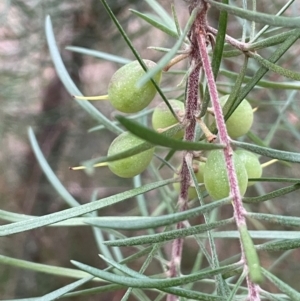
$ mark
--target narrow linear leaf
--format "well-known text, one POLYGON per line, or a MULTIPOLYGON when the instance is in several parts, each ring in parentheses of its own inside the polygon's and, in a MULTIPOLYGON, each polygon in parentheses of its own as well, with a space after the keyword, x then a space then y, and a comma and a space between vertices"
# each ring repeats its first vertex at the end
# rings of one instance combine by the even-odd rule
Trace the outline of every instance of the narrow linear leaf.
MULTIPOLYGON (((216 208, 225 204, 229 204, 232 198, 226 198, 226 199, 215 201, 211 203, 204 206, 198 207, 182 212, 166 215, 156 217, 124 216, 116 216, 94 217, 81 217, 73 218, 53 224, 48 226, 55 227, 65 227, 84 226, 93 225, 102 228, 116 229, 133 230, 146 229, 159 227, 173 224, 179 221, 185 220, 190 218, 195 217, 205 212, 208 212, 216 208)), ((0 210, 0 219, 12 222, 17 222, 36 218, 39 216, 20 214, 2 210, 0 210)))
POLYGON ((177 13, 175 7, 174 3, 171 4, 172 15, 176 29, 176 30, 178 37, 182 34, 182 32, 179 22, 177 13))
POLYGON ((29 138, 32 148, 37 159, 39 164, 44 172, 47 178, 52 185, 58 193, 66 202, 70 206, 78 206, 79 204, 67 190, 54 173, 53 171, 46 160, 39 146, 33 131, 32 128, 29 128, 28 131, 29 138))
POLYGON ((243 148, 250 151, 267 157, 289 162, 300 163, 300 153, 296 153, 292 152, 278 150, 270 148, 264 147, 259 146, 243 142, 232 140, 231 143, 236 146, 243 148))
MULTIPOLYGON (((55 227, 64 227, 85 226, 89 225, 87 223, 90 219, 94 220, 96 218, 92 217, 76 217, 67 220, 50 225, 48 226, 55 227)), ((0 211, 0 219, 11 222, 17 222, 32 219, 38 217, 37 215, 28 215, 1 210, 0 211)), ((97 218, 101 219, 101 216, 97 218)))
MULTIPOLYGON (((228 111, 224 110, 225 118, 228 119, 232 113, 245 98, 261 79, 268 71, 269 69, 263 66, 262 67, 258 69, 254 76, 251 79, 241 90, 235 102, 233 107, 228 111)), ((278 46, 274 52, 268 59, 270 62, 275 63, 281 58, 283 54, 285 54, 288 49, 299 39, 300 35, 300 31, 296 28, 291 35, 281 44, 278 46)))
POLYGON ((265 177, 261 178, 249 178, 250 181, 270 182, 287 183, 300 183, 300 179, 298 178, 282 178, 268 177, 265 177))
POLYGON ((160 166, 159 165, 158 170, 162 169, 166 164, 165 162, 169 162, 169 160, 173 157, 176 152, 176 150, 172 149, 170 150, 169 150, 167 154, 164 158, 164 160, 160 166))
MULTIPOLYGON (((124 286, 117 284, 107 284, 109 285, 98 286, 98 287, 80 290, 73 292, 68 293, 64 296, 69 298, 71 297, 75 297, 80 296, 82 299, 82 296, 93 295, 102 293, 106 292, 110 292, 119 290, 124 288, 124 286)), ((87 298, 83 299, 86 300, 87 298)))
MULTIPOLYGON (((285 82, 276 82, 261 80, 260 79, 257 83, 257 86, 267 88, 277 89, 296 90, 300 90, 300 85, 299 83, 285 82)), ((219 73, 231 79, 235 80, 238 76, 239 75, 235 73, 227 70, 222 69, 219 73)), ((243 82, 247 83, 252 80, 251 79, 251 78, 247 76, 245 76, 243 80, 243 82)))
POLYGON ((170 14, 166 11, 162 5, 160 5, 158 1, 154 0, 145 0, 148 4, 153 10, 161 19, 166 25, 167 26, 171 28, 172 27, 173 27, 175 31, 175 26, 174 22, 170 16, 170 14))
POLYGON ((148 81, 165 67, 177 52, 181 46, 197 15, 197 10, 194 10, 191 15, 184 30, 182 34, 178 40, 169 52, 158 62, 157 66, 153 68, 142 77, 138 83, 141 86, 148 82, 148 81))
POLYGON ((160 134, 141 125, 140 124, 122 116, 117 116, 116 119, 129 131, 135 135, 153 144, 162 146, 177 150, 204 150, 221 149, 225 147, 220 144, 216 144, 196 142, 189 142, 171 138, 164 134, 160 134))
POLYGON ((211 0, 207 0, 205 1, 209 3, 220 10, 224 10, 228 12, 229 13, 242 18, 250 21, 254 21, 258 23, 274 26, 281 27, 287 27, 296 28, 294 27, 300 28, 300 18, 298 17, 288 17, 276 16, 258 12, 256 11, 245 10, 231 5, 222 4, 222 3, 211 0))
MULTIPOLYGON (((73 218, 53 224, 52 224, 48 226, 55 227, 65 227, 84 226, 88 226, 89 222, 94 222, 98 221, 98 220, 102 222, 102 219, 104 219, 104 222, 110 221, 107 217, 101 218, 103 217, 79 217, 77 218, 73 218)), ((2 210, 0 210, 0 219, 11 222, 17 222, 36 218, 39 216, 20 214, 2 210)), ((126 220, 126 218, 123 219, 126 220)))
POLYGON ((272 71, 283 76, 293 80, 300 81, 300 73, 294 72, 290 70, 286 69, 275 64, 257 54, 253 53, 249 53, 249 55, 252 59, 253 58, 259 62, 259 63, 267 68, 272 71))
POLYGON ((247 217, 253 218, 258 220, 262 220, 271 223, 278 224, 286 226, 295 227, 299 227, 300 225, 300 217, 291 216, 277 215, 271 214, 255 213, 251 212, 247 212, 247 217))
POLYGON ((147 184, 141 187, 130 190, 105 198, 96 201, 72 208, 53 213, 43 216, 2 226, 0 226, 0 236, 5 236, 41 227, 58 222, 74 217, 80 216, 91 212, 111 205, 125 200, 134 197, 138 195, 172 183, 174 179, 170 179, 147 184))
POLYGON ((25 220, 30 219, 36 217, 32 215, 28 215, 16 213, 3 210, 0 210, 0 219, 7 221, 14 222, 22 220, 25 220))
POLYGON ((231 292, 230 297, 229 295, 227 301, 231 301, 235 299, 234 298, 236 294, 236 293, 240 287, 242 283, 245 279, 247 275, 247 274, 243 272, 240 276, 233 289, 231 292))
MULTIPOLYGON (((266 291, 261 291, 260 293, 261 297, 265 297, 261 299, 265 300, 264 299, 268 301, 292 301, 284 294, 273 294, 266 291)), ((245 296, 246 298, 246 295, 245 296)))
POLYGON ((252 240, 251 236, 250 236, 246 226, 241 226, 239 229, 241 237, 241 241, 245 254, 247 264, 250 278, 254 283, 259 284, 263 282, 263 278, 261 270, 261 268, 258 256, 252 240))
POLYGON ((200 292, 193 290, 188 290, 183 288, 179 288, 173 287, 171 288, 161 289, 161 291, 163 291, 173 295, 182 297, 187 299, 188 300, 210 301, 226 301, 226 299, 220 296, 211 295, 200 292))
POLYGON ((66 49, 73 52, 79 53, 106 60, 107 61, 109 61, 122 64, 126 64, 132 62, 132 60, 128 59, 108 53, 100 51, 92 50, 87 48, 74 46, 68 46, 64 49, 66 49))
POLYGON ((90 281, 95 277, 91 276, 86 278, 78 280, 77 281, 67 285, 54 291, 39 298, 38 299, 38 300, 45 301, 50 301, 55 300, 69 292, 90 281))
POLYGON ((106 245, 113 246, 131 246, 156 243, 168 241, 178 238, 197 234, 229 224, 233 223, 235 219, 231 218, 229 219, 223 220, 216 222, 205 224, 177 230, 168 231, 161 233, 149 235, 137 236, 135 237, 104 242, 106 245))
MULTIPOLYGON (((146 48, 153 50, 155 50, 159 52, 166 53, 170 51, 170 48, 161 47, 155 46, 149 46, 146 48)), ((169 91, 171 90, 166 90, 169 91)))
POLYGON ((268 278, 277 288, 290 297, 292 301, 296 301, 300 300, 300 295, 298 292, 288 285, 274 275, 268 271, 262 268, 262 271, 266 278, 268 278))
MULTIPOLYGON (((228 15, 226 11, 221 11, 220 14, 218 22, 219 22, 218 27, 218 31, 212 57, 212 63, 211 63, 214 76, 214 78, 216 78, 221 64, 222 56, 225 43, 225 38, 226 34, 227 24, 228 15)), ((225 4, 228 4, 228 0, 222 2, 225 4)))
POLYGON ((145 14, 139 12, 133 9, 129 9, 129 11, 130 11, 134 14, 141 18, 151 25, 165 33, 175 38, 178 38, 178 36, 177 32, 161 23, 148 16, 145 14))
MULTIPOLYGON (((242 274, 244 269, 242 268, 244 267, 239 267, 241 268, 238 268, 229 272, 230 273, 223 274, 222 277, 224 280, 232 277, 235 277, 242 274)), ((247 276, 247 273, 246 274, 247 276)))
MULTIPOLYGON (((160 289, 165 292, 174 294, 175 295, 184 297, 189 298, 195 298, 195 300, 211 301, 224 300, 224 299, 217 296, 214 296, 202 293, 194 292, 186 290, 182 290, 182 288, 167 288, 163 289, 160 289), (191 294, 195 295, 192 297, 191 294)), ((141 279, 148 279, 150 278, 146 276, 135 271, 131 269, 126 266, 122 265, 115 261, 107 258, 105 258, 102 256, 100 256, 101 258, 111 265, 117 269, 130 276, 134 278, 141 279)))
MULTIPOLYGON (((38 263, 28 261, 15 258, 2 255, 0 255, 0 262, 2 265, 5 264, 7 265, 25 269, 48 274, 59 276, 74 278, 84 278, 90 275, 80 270, 49 265, 38 263)), ((98 279, 92 279, 98 281, 100 280, 98 279)))
POLYGON ((257 250, 272 251, 279 251, 290 250, 295 249, 300 247, 300 239, 284 239, 284 240, 268 242, 264 244, 256 246, 257 250))
POLYGON ((230 58, 242 55, 244 53, 240 50, 227 50, 229 51, 224 51, 223 54, 223 58, 230 58))
POLYGON ((72 260, 71 263, 90 274, 113 283, 117 283, 128 287, 145 288, 151 288, 162 289, 174 286, 182 285, 197 281, 220 274, 227 272, 231 270, 235 269, 242 264, 238 263, 216 269, 209 269, 204 272, 200 272, 189 275, 184 275, 177 277, 166 279, 138 279, 130 277, 121 276, 106 272, 84 264, 72 260))
MULTIPOLYGON (((223 108, 224 112, 233 112, 233 109, 237 107, 236 104, 239 100, 238 101, 238 96, 240 93, 244 77, 246 73, 248 64, 248 58, 245 56, 243 60, 243 64, 239 74, 232 89, 228 99, 227 99, 226 103, 223 108)), ((209 127, 215 132, 216 130, 216 123, 214 122, 212 126, 209 127)), ((229 115, 225 115, 225 120, 229 119, 229 115)))
MULTIPOLYGON (((173 165, 168 161, 165 160, 165 158, 163 158, 160 156, 156 154, 154 154, 158 160, 162 162, 161 165, 162 166, 166 165, 169 169, 175 171, 175 169, 173 165)), ((161 169, 159 167, 158 169, 157 167, 156 172, 161 169)), ((174 152, 176 152, 175 150, 174 152)))
POLYGON ((269 37, 257 42, 247 44, 246 49, 249 50, 256 50, 268 47, 274 46, 281 43, 285 41, 289 35, 293 34, 295 32, 292 30, 278 34, 274 34, 276 35, 269 37))
MULTIPOLYGON (((212 239, 211 231, 207 231, 208 240, 210 248, 211 258, 210 266, 214 268, 219 268, 220 264, 218 259, 217 250, 213 237, 212 239)), ((217 276, 216 277, 216 286, 218 294, 218 295, 223 296, 227 296, 230 294, 230 290, 227 284, 223 278, 223 277, 219 275, 217 276)), ((206 206, 205 205, 201 191, 194 171, 192 166, 189 164, 187 164, 191 178, 193 184, 194 184, 197 196, 200 202, 201 207, 202 206, 206 206)), ((204 213, 203 215, 205 223, 206 225, 210 221, 208 216, 204 213)))
POLYGON ((104 217, 90 218, 86 219, 86 223, 95 226, 102 228, 114 229, 133 230, 137 230, 153 228, 170 225, 181 221, 189 219, 219 207, 225 204, 229 204, 232 198, 227 198, 222 200, 216 201, 206 205, 199 207, 187 210, 183 212, 155 217, 123 217, 119 216, 115 217, 104 217))
MULTIPOLYGON (((160 289, 160 291, 166 292, 176 296, 180 296, 181 297, 186 298, 189 300, 210 301, 228 301, 222 297, 211 295, 210 295, 192 290, 188 290, 183 288, 179 288, 173 287, 172 288, 168 288, 160 289)), ((111 285, 107 285, 90 289, 87 289, 78 291, 71 293, 66 294, 66 297, 71 297, 87 295, 113 291, 119 290, 126 287, 122 285, 116 284, 109 284, 111 285)), ((23 300, 26 301, 28 300, 23 300)))
POLYGON ((257 135, 250 130, 247 134, 246 134, 249 139, 255 144, 259 146, 266 147, 268 147, 268 145, 257 135))
MULTIPOLYGON (((47 40, 48 45, 51 57, 55 67, 57 73, 60 79, 64 85, 67 91, 72 95, 78 95, 82 96, 82 94, 73 81, 67 71, 63 62, 56 44, 56 42, 53 31, 51 19, 47 15, 45 23, 45 28, 47 40)), ((91 116, 96 120, 102 124, 109 130, 117 134, 123 133, 119 127, 114 124, 100 112, 89 102, 85 100, 74 100, 91 116)))
POLYGON ((244 203, 258 203, 262 202, 278 197, 288 194, 299 189, 300 187, 300 183, 279 189, 265 195, 256 197, 244 197, 243 200, 244 203))
POLYGON ((94 164, 105 162, 110 162, 129 157, 140 153, 144 151, 154 147, 154 145, 147 142, 142 142, 142 143, 138 145, 124 151, 120 150, 120 153, 114 155, 95 158, 82 162, 83 166, 84 166, 89 169, 92 169, 94 164))
MULTIPOLYGON (((295 0, 290 0, 286 2, 276 14, 276 16, 280 16, 281 15, 292 5, 295 0)), ((268 25, 265 26, 257 33, 253 39, 253 41, 255 41, 265 33, 269 30, 270 26, 268 25)))
MULTIPOLYGON (((94 164, 105 162, 110 162, 121 159, 129 157, 137 154, 154 147, 154 145, 145 141, 145 142, 142 143, 138 145, 124 151, 120 151, 120 153, 111 156, 107 156, 95 158, 85 161, 82 163, 87 169, 92 170, 94 164)), ((182 129, 181 125, 178 125, 166 131, 163 135, 166 135, 166 137, 171 137, 175 135, 176 133, 182 129)), ((141 128, 144 129, 144 127, 141 128)))
MULTIPOLYGON (((215 79, 216 79, 219 71, 223 54, 227 25, 227 16, 228 18, 227 12, 223 11, 220 14, 219 20, 218 31, 216 38, 216 44, 213 51, 212 61, 211 65, 213 74, 215 79)), ((203 117, 206 113, 207 109, 209 105, 210 96, 208 88, 206 88, 203 99, 201 112, 199 117, 203 117)))
POLYGON ((11 300, 16 301, 41 301, 41 298, 43 297, 32 297, 30 298, 24 298, 18 299, 20 298, 16 299, 3 299, 0 301, 13 301, 11 300))
MULTIPOLYGON (((277 231, 273 230, 267 231, 261 230, 251 231, 252 230, 248 231, 252 239, 264 239, 262 240, 269 239, 300 239, 300 232, 298 231, 277 231)), ((215 231, 211 233, 214 238, 222 238, 239 239, 240 235, 238 231, 215 231)), ((207 234, 205 233, 200 233, 196 236, 202 238, 207 238, 207 234)))
MULTIPOLYGON (((159 244, 155 244, 157 245, 153 245, 152 249, 149 253, 147 257, 144 261, 140 269, 139 270, 139 274, 143 274, 145 271, 149 266, 160 247, 159 244)), ((130 294, 138 292, 138 295, 136 294, 139 300, 151 301, 148 297, 143 290, 133 290, 133 288, 128 288, 121 301, 127 301, 130 294)), ((106 258, 105 258, 99 254, 99 257, 103 259, 105 261, 106 258)), ((112 265, 108 263, 109 268, 110 267, 114 267, 112 265)), ((125 265, 120 265, 123 266, 125 265)))

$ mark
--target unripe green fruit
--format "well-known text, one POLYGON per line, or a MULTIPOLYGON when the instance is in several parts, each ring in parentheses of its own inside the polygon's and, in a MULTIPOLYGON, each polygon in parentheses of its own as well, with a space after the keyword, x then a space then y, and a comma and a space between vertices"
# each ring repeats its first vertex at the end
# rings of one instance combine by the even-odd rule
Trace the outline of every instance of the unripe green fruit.
MULTIPOLYGON (((154 109, 152 117, 152 126, 154 130, 163 129, 168 128, 178 123, 178 121, 171 112, 168 107, 164 102, 162 102, 154 109)), ((184 108, 184 103, 178 100, 169 100, 170 104, 177 116, 180 116, 184 114, 185 106, 184 108)), ((184 130, 180 130, 182 131, 177 132, 175 136, 173 138, 179 139, 183 137, 184 133, 184 130)))
MULTIPOLYGON (((154 151, 154 147, 138 154, 122 159, 110 162, 108 162, 108 166, 111 171, 118 176, 124 178, 130 178, 135 176, 139 174, 145 170, 151 161, 153 157, 154 151)), ((143 143, 144 141, 128 132, 124 132, 116 138, 111 144, 108 150, 108 156, 111 156, 132 148, 143 143)))
MULTIPOLYGON (((156 89, 150 80, 145 84, 141 87, 137 87, 137 83, 145 73, 144 69, 141 66, 138 61, 134 61, 123 66, 115 72, 110 81, 108 88, 108 97, 113 107, 122 112, 127 113, 135 113, 147 107, 154 97, 156 93, 156 89)), ((156 63, 149 60, 143 60, 148 69, 150 69, 156 66, 156 63)), ((155 82, 159 85, 161 77, 161 72, 158 72, 154 77, 155 82)))
MULTIPOLYGON (((194 161, 193 163, 193 167, 196 178, 197 178, 198 184, 203 184, 204 180, 203 178, 205 162, 194 161)), ((188 199, 190 200, 194 199, 198 197, 197 194, 195 187, 191 186, 190 186, 188 190, 188 199)), ((174 189, 179 193, 180 191, 180 182, 178 182, 173 184, 174 189)), ((199 188, 201 191, 205 190, 205 187, 203 186, 199 188)), ((174 174, 174 177, 178 177, 178 174, 174 174)))
MULTIPOLYGON (((253 110, 250 104, 247 100, 244 99, 228 119, 226 122, 227 131, 229 136, 234 139, 239 137, 242 136, 248 132, 252 125, 253 121, 253 110)), ((220 98, 220 102, 223 107, 227 101, 229 97, 229 95, 225 95, 220 98)))
MULTIPOLYGON (((247 172, 248 178, 260 178, 262 174, 262 168, 257 156, 254 154, 248 151, 244 150, 238 150, 234 152, 237 154, 244 164, 247 172)), ((248 186, 254 185, 256 183, 252 181, 250 181, 249 183, 248 181, 248 186)))
MULTIPOLYGON (((229 196, 230 191, 229 188, 229 184, 226 167, 224 155, 222 150, 214 150, 209 153, 204 169, 204 182, 206 189, 210 196, 216 200, 218 200, 229 196)), ((237 154, 233 153, 233 157, 234 165, 238 181, 238 185, 242 196, 245 193, 247 188, 248 178, 246 170, 244 165, 242 161, 237 154)))

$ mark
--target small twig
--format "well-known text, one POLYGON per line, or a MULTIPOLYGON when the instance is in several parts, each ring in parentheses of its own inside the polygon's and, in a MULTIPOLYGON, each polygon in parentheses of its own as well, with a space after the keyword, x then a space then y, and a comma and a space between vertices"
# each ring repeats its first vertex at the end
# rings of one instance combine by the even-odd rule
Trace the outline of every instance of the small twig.
MULTIPOLYGON (((245 52, 249 51, 249 48, 248 43, 240 42, 234 38, 226 34, 225 37, 226 42, 243 52, 245 52)), ((207 30, 208 32, 214 34, 212 35, 217 35, 218 31, 218 30, 210 26, 207 26, 207 30)))
POLYGON ((173 66, 179 62, 183 60, 188 57, 189 57, 189 53, 187 51, 186 53, 180 54, 178 55, 169 62, 163 69, 163 71, 167 71, 173 66))
POLYGON ((203 132, 208 142, 210 142, 210 143, 216 140, 217 136, 212 133, 211 132, 204 122, 203 123, 202 119, 197 119, 197 121, 203 132))

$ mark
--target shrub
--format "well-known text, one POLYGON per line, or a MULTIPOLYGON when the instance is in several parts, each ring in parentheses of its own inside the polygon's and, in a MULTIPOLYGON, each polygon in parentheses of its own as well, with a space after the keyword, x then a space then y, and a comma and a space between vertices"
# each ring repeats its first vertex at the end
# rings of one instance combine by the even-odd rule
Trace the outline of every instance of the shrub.
MULTIPOLYGON (((131 294, 138 300, 192 300, 300 300, 297 277, 291 277, 297 262, 293 256, 289 256, 289 273, 276 275, 273 269, 278 263, 285 264, 284 258, 300 245, 298 236, 287 228, 300 226, 298 212, 291 211, 292 216, 282 215, 274 198, 279 198, 282 204, 287 196, 292 203, 298 201, 293 192, 300 188, 299 179, 271 172, 272 176, 261 178, 243 197, 247 184, 247 171, 251 178, 248 160, 241 159, 233 152, 238 147, 259 155, 280 160, 282 165, 294 167, 300 160, 300 154, 295 152, 293 143, 283 143, 291 134, 295 144, 299 144, 298 125, 300 112, 296 106, 292 116, 276 110, 279 102, 269 97, 268 108, 278 112, 278 118, 275 122, 270 118, 267 128, 264 117, 258 117, 260 127, 256 124, 244 131, 245 136, 238 140, 232 139, 240 136, 240 123, 250 115, 238 115, 237 121, 230 130, 228 124, 238 110, 247 111, 242 102, 246 98, 263 107, 262 97, 276 96, 275 92, 279 87, 285 101, 284 110, 297 99, 290 88, 299 89, 298 85, 282 80, 283 75, 297 81, 300 77, 289 62, 295 51, 289 56, 284 55, 298 39, 300 24, 298 18, 275 15, 275 4, 267 7, 268 11, 263 14, 259 12, 255 4, 249 11, 244 0, 240 8, 226 1, 218 2, 209 0, 185 1, 190 15, 184 28, 180 30, 175 7, 172 19, 160 4, 154 0, 150 5, 157 15, 132 12, 151 25, 177 40, 170 49, 163 48, 164 43, 153 48, 165 53, 156 65, 144 75, 144 62, 105 1, 101 0, 104 6, 137 60, 134 65, 142 72, 133 81, 125 76, 126 96, 147 84, 151 86, 151 93, 137 98, 148 104, 155 95, 154 87, 172 111, 172 103, 168 101, 166 95, 170 90, 169 81, 162 81, 161 88, 158 84, 162 68, 165 72, 164 77, 182 74, 182 69, 173 72, 173 68, 180 60, 187 59, 188 66, 183 79, 185 87, 173 87, 172 92, 184 98, 185 114, 180 122, 184 129, 184 141, 170 138, 167 131, 160 134, 150 128, 145 119, 150 119, 151 109, 126 118, 119 118, 120 123, 99 112, 88 102, 78 101, 84 110, 99 122, 105 128, 120 136, 113 143, 107 157, 93 158, 84 165, 91 175, 98 163, 108 165, 114 173, 121 177, 131 177, 137 175, 133 180, 133 187, 114 194, 86 204, 79 204, 66 189, 50 168, 37 143, 33 130, 28 131, 32 147, 43 170, 55 189, 71 208, 39 217, 9 215, 11 220, 18 219, 16 223, 0 226, 0 235, 6 236, 46 226, 89 226, 95 232, 95 238, 100 250, 100 258, 107 266, 106 270, 99 268, 98 262, 90 263, 89 257, 79 261, 72 260, 73 270, 44 264, 42 272, 76 278, 74 282, 47 295, 47 300, 69 296, 83 296, 105 292, 127 289, 122 300, 128 300, 131 294), (192 163, 199 158, 205 162, 204 175, 206 190, 199 190, 197 170, 192 163), (121 214, 106 217, 101 210, 98 217, 95 212, 122 202, 125 206, 121 214), (217 30, 207 24, 209 4, 220 12, 217 30), (234 34, 242 33, 241 37, 236 38, 226 35, 227 23, 235 30, 234 34), (88 281, 94 285, 93 289, 71 291, 88 281), (281 130, 285 130, 281 144, 271 143, 275 134, 279 135, 281 130), (222 110, 218 93, 229 94, 226 104, 222 110), (264 259, 270 251, 282 251, 282 257, 264 259), (190 209, 191 188, 199 192, 192 195, 199 202, 190 209), (227 18, 229 14, 243 18, 243 24, 227 18), (209 113, 215 115, 215 124, 207 124, 209 113), (134 210, 128 207, 129 199, 137 200, 134 210), (149 178, 138 175, 148 166, 149 178), (282 232, 272 231, 271 224, 282 227, 282 232), (175 167, 181 166, 178 178, 173 176, 175 167), (217 139, 212 142, 205 138, 217 134, 217 139), (292 69, 287 70, 276 63, 281 58, 280 64, 292 69), (170 248, 163 249, 168 242, 172 242, 170 248), (150 163, 155 148, 156 158, 150 163), (285 187, 280 187, 281 183, 290 183, 285 187), (238 240, 238 244, 232 244, 232 239, 238 240), (264 24, 268 27, 260 27, 257 22, 264 24), (262 87, 269 92, 257 91, 262 87), (137 162, 138 169, 131 173, 137 162), (133 247, 132 255, 126 252, 133 247), (120 135, 124 129, 130 131, 120 135), (272 181, 279 186, 271 186, 272 181), (211 197, 217 201, 209 202, 211 197), (253 230, 248 232, 249 224, 253 230), (269 69, 273 74, 268 77, 269 69), (124 162, 129 163, 125 169, 124 162), (255 239, 267 240, 262 242, 255 239)), ((46 19, 46 33, 49 47, 55 67, 68 91, 73 95, 80 94, 61 61, 52 30, 50 18, 46 19)), ((20 261, 3 257, 2 262, 20 266, 20 261)), ((21 263, 29 269, 37 269, 36 264, 27 260, 21 263)), ((121 94, 116 99, 124 105, 121 94)), ((127 112, 138 112, 144 106, 127 112)), ((172 113, 176 124, 176 108, 172 113)), ((135 97, 130 95, 129 100, 136 101, 135 97)), ((291 0, 286 6, 292 6, 291 0)))

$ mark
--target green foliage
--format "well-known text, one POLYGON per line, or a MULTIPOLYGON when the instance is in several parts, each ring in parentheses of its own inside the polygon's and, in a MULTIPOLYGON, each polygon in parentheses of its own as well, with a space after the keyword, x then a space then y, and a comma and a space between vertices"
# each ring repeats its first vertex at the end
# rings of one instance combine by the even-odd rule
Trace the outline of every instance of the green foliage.
POLYGON ((245 226, 244 226, 240 228, 240 231, 241 239, 245 248, 245 254, 248 264, 250 278, 253 282, 257 284, 261 284, 263 281, 263 276, 261 270, 259 259, 254 247, 254 244, 250 235, 248 231, 245 226))
MULTIPOLYGON (((288 80, 300 80, 296 71, 297 55, 293 46, 299 39, 300 18, 284 12, 288 7, 296 8, 291 0, 276 13, 280 0, 268 7, 266 12, 260 12, 261 4, 251 0, 251 7, 247 7, 247 1, 234 5, 228 1, 202 0, 203 7, 194 9, 197 1, 183 1, 185 13, 190 12, 190 17, 182 15, 176 6, 162 6, 163 1, 142 1, 151 8, 142 13, 139 9, 130 9, 131 26, 126 29, 113 12, 113 1, 100 0, 101 10, 105 9, 116 28, 130 51, 119 54, 124 44, 113 53, 92 50, 87 47, 68 46, 67 50, 73 53, 125 65, 116 71, 110 81, 102 83, 117 114, 111 114, 102 107, 75 98, 76 105, 85 111, 85 118, 92 120, 91 141, 102 149, 93 157, 82 154, 83 166, 87 172, 82 175, 95 190, 84 204, 69 192, 66 177, 59 178, 41 148, 34 130, 30 127, 28 134, 31 147, 42 171, 58 196, 69 207, 39 216, 0 210, 0 218, 10 223, 0 226, 0 236, 5 237, 18 233, 18 237, 27 237, 25 232, 48 226, 54 231, 67 229, 71 232, 82 228, 92 230, 96 244, 85 246, 95 254, 100 254, 101 265, 84 254, 73 252, 67 255, 74 268, 0 255, 0 264, 54 276, 58 283, 54 289, 40 290, 40 296, 25 300, 85 299, 90 297, 116 299, 115 291, 126 290, 121 300, 205 300, 209 301, 242 300, 300 300, 299 288, 291 275, 299 267, 293 256, 286 256, 300 247, 299 235, 297 229, 300 225, 297 194, 300 187, 300 176, 297 166, 300 162, 299 145, 299 98, 296 94, 300 87, 297 83, 288 80), (198 32, 197 21, 206 2, 219 11, 218 30, 208 26, 198 32), (210 117, 216 113, 210 106, 216 96, 211 88, 215 82, 220 97, 229 138, 229 147, 219 136, 227 130, 220 128, 220 119, 210 117), (211 64, 212 75, 209 79, 204 59, 200 65, 192 65, 203 53, 200 43, 190 43, 204 34, 205 41, 211 64), (157 63, 141 57, 150 40, 160 57, 157 63), (97 165, 106 165, 110 168, 103 172, 109 179, 104 183, 99 183, 97 165), (239 185, 241 205, 233 194, 232 181, 236 178, 239 185), (277 164, 265 168, 263 178, 261 163, 270 158, 278 159, 277 164), (109 145, 104 142, 108 132, 119 136, 109 145), (137 26, 139 30, 135 33, 141 41, 134 43, 135 35, 128 32, 137 26), (67 284, 59 282, 61 276, 74 279, 67 284), (195 79, 192 74, 200 66, 202 71, 195 79), (182 64, 177 69, 177 63, 185 58, 189 64, 182 64), (230 159, 234 164, 234 171, 228 168, 230 159), (253 124, 253 108, 257 107, 255 119, 253 124), (286 274, 283 270, 279 264, 287 265, 286 274), (196 95, 197 103, 191 99, 190 94, 196 95), (107 197, 106 190, 115 187, 107 197), (101 156, 103 148, 108 156, 101 156), (120 113, 131 113, 125 117, 120 113)), ((57 46, 51 20, 55 16, 47 16, 45 30, 49 50, 56 72, 71 97, 82 95, 66 68, 57 46)), ((84 144, 76 146, 76 153, 81 153, 84 144)), ((74 117, 73 126, 81 126, 74 117)), ((76 240, 75 251, 81 242, 76 240)))
POLYGON ((178 131, 182 130, 182 125, 175 126, 167 131, 163 134, 159 134, 154 131, 142 126, 138 123, 121 116, 118 116, 117 119, 126 129, 135 135, 144 139, 149 142, 153 144, 162 146, 170 148, 177 150, 196 150, 194 151, 204 150, 221 149, 225 147, 220 144, 213 144, 202 142, 195 142, 183 141, 176 139, 172 138, 178 131))

